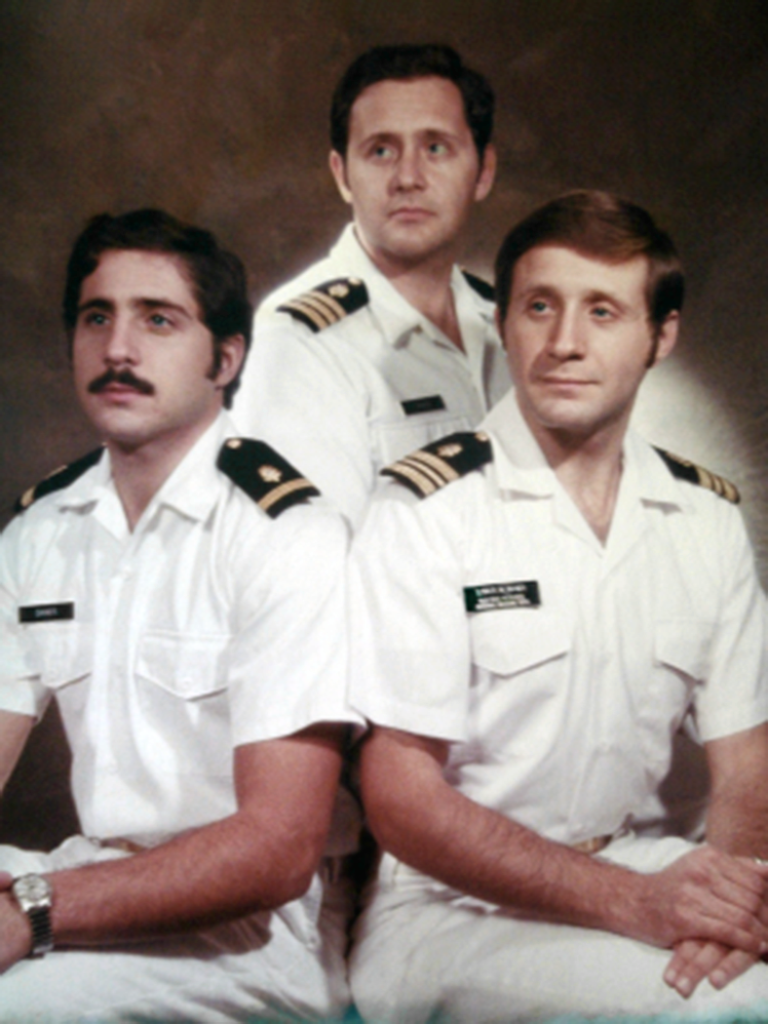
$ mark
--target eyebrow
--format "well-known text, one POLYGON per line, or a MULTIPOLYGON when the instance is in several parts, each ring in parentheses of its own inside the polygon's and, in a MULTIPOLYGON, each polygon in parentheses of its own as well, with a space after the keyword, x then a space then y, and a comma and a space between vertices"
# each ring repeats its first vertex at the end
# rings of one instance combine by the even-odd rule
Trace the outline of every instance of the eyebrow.
MULTIPOLYGON (((603 303, 608 303, 628 314, 633 312, 633 308, 614 294, 604 290, 594 289, 581 296, 581 300, 588 305, 603 303)), ((527 300, 534 296, 541 296, 549 298, 561 298, 562 294, 555 286, 544 284, 537 285, 535 283, 520 293, 520 300, 527 300)))
MULTIPOLYGON (((374 143, 396 143, 404 137, 407 133, 389 130, 373 131, 362 139, 358 144, 362 149, 374 143)), ((427 127, 418 130, 415 135, 428 141, 436 139, 452 139, 460 137, 456 133, 448 128, 436 127, 427 127)))
MULTIPOLYGON (((132 299, 129 304, 130 308, 147 311, 167 309, 177 312, 189 319, 196 318, 187 308, 168 299, 143 297, 142 298, 132 299)), ((90 310, 96 310, 111 313, 115 312, 116 306, 111 299, 96 297, 79 305, 77 311, 78 315, 90 310)))

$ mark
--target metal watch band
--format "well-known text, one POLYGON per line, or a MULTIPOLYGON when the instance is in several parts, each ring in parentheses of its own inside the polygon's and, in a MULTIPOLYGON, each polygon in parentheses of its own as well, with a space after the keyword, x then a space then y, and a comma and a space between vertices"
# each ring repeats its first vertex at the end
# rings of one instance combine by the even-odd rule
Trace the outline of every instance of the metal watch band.
POLYGON ((51 951, 54 947, 50 911, 50 907, 44 906, 29 909, 27 913, 32 929, 32 946, 29 956, 34 957, 41 956, 51 951))

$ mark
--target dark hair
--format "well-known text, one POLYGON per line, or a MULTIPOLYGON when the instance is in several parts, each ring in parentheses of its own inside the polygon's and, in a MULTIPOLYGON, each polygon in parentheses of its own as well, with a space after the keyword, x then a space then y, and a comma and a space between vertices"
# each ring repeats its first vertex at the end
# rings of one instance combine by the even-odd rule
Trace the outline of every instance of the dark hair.
POLYGON ((542 245, 561 245, 588 256, 618 263, 645 255, 649 266, 646 295, 649 317, 656 333, 660 330, 670 313, 682 309, 685 285, 681 264, 670 236, 657 227, 649 213, 638 205, 609 193, 593 190, 573 191, 555 199, 536 210, 512 229, 503 242, 496 258, 496 296, 502 324, 508 311, 514 269, 518 260, 529 250, 542 245))
MULTIPOLYGON (((221 341, 239 333, 245 340, 246 354, 250 345, 252 324, 252 307, 248 298, 246 273, 243 264, 237 256, 220 248, 213 234, 203 229, 183 223, 164 211, 155 209, 141 209, 115 217, 105 213, 92 218, 76 241, 68 261, 62 311, 65 329, 71 341, 77 320, 82 282, 97 268, 101 255, 107 251, 138 250, 178 256, 185 265, 193 292, 202 314, 202 321, 212 334, 214 343, 214 373, 220 366, 221 341)), ((241 377, 239 372, 223 391, 224 405, 229 408, 241 377)))
POLYGON ((367 87, 384 80, 406 80, 434 76, 447 79, 456 85, 462 97, 465 116, 481 162, 492 134, 495 102, 494 93, 484 76, 466 67, 458 53, 449 46, 433 44, 421 45, 379 46, 370 49, 357 58, 348 68, 337 85, 332 98, 330 123, 331 145, 342 157, 346 156, 352 107, 359 96, 367 87))

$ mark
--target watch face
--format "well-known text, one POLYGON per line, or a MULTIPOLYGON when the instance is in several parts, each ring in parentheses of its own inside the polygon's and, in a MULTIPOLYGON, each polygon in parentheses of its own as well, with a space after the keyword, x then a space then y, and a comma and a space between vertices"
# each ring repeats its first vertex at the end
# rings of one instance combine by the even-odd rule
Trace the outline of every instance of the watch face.
POLYGON ((13 885, 13 893, 22 906, 48 902, 51 894, 51 888, 46 879, 41 876, 33 874, 29 874, 16 879, 13 885))

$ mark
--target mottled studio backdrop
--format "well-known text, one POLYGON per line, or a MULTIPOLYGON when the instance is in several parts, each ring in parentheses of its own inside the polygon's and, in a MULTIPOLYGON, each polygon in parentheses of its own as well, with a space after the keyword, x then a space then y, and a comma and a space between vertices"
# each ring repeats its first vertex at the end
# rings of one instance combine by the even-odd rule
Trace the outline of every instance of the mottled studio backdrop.
MULTIPOLYGON (((0 0, 0 523, 7 520, 14 497, 39 477, 88 449, 95 442, 72 397, 59 318, 63 268, 70 244, 88 216, 154 204, 213 229, 248 264, 255 299, 323 252, 347 219, 326 167, 328 101, 336 80, 354 55, 376 42, 447 41, 487 75, 497 91, 500 168, 494 193, 478 210, 467 243, 465 264, 486 275, 505 228, 541 201, 570 187, 597 186, 616 190, 650 207, 680 245, 690 282, 682 342, 673 361, 651 374, 638 415, 648 438, 729 477, 738 484, 764 582, 768 583, 768 262, 768 4, 758 0, 163 0, 0 0)), ((68 826, 56 808, 62 755, 49 721, 28 758, 13 785, 2 833, 32 843, 68 826), (49 793, 50 814, 39 801, 49 793)))

